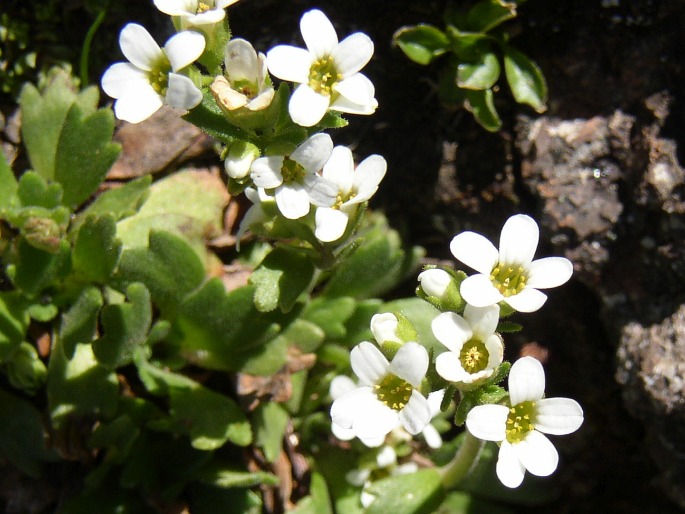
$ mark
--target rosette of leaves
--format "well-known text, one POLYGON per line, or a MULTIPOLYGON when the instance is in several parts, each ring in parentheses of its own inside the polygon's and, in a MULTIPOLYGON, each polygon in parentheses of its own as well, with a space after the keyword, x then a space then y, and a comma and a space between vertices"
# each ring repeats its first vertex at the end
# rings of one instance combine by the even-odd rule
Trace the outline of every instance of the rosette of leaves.
POLYGON ((425 66, 441 57, 444 62, 439 84, 439 94, 443 103, 460 105, 472 113, 478 123, 486 129, 494 132, 501 128, 502 122, 495 106, 494 95, 504 71, 504 77, 514 99, 519 103, 528 105, 538 112, 546 111, 547 91, 546 81, 538 65, 509 42, 510 37, 503 24, 517 16, 517 6, 524 2, 501 0, 482 0, 466 11, 448 11, 445 16, 446 26, 444 30, 428 24, 422 24, 400 28, 393 36, 393 41, 410 60, 425 66))

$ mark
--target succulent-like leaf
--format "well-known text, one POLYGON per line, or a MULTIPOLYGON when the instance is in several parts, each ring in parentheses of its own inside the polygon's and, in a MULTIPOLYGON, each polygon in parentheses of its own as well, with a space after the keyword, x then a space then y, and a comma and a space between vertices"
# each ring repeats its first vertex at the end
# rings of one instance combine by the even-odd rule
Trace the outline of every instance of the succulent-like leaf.
POLYGON ((504 45, 504 54, 505 74, 513 95, 517 102, 529 105, 538 112, 541 113, 546 110, 547 92, 547 85, 543 74, 538 65, 521 52, 508 45, 504 45))
POLYGON ((419 64, 426 65, 439 56, 445 53, 449 46, 449 40, 446 34, 437 28, 433 26, 425 24, 421 24, 414 26, 400 28, 393 36, 393 42, 398 45, 408 58, 419 64))

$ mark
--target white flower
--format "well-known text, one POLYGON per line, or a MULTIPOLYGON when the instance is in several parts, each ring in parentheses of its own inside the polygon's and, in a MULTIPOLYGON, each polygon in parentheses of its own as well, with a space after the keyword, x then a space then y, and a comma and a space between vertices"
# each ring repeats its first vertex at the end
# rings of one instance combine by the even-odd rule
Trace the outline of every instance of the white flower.
POLYGON ((418 276, 421 288, 426 295, 441 298, 445 295, 448 287, 452 281, 452 276, 444 270, 435 268, 422 271, 418 276))
POLYGON ((397 331, 399 324, 398 318, 393 313, 380 313, 373 316, 370 322, 370 328, 375 340, 381 345, 387 341, 401 343, 404 341, 398 336, 397 331))
POLYGON ((551 257, 532 261, 538 244, 539 232, 536 222, 527 215, 515 215, 508 219, 501 231, 499 252, 483 235, 468 231, 461 233, 454 237, 450 245, 451 251, 457 259, 479 272, 463 281, 460 290, 462 296, 466 302, 478 307, 483 307, 504 301, 517 311, 524 312, 532 312, 538 310, 547 299, 546 295, 538 290, 558 286, 568 281, 572 274, 573 267, 570 261, 561 257, 551 257))
POLYGON ((162 12, 171 16, 179 16, 182 29, 191 26, 212 25, 222 21, 225 16, 225 8, 237 2, 239 0, 154 0, 155 6, 162 12))
POLYGON ((327 242, 337 241, 343 235, 347 227, 351 215, 355 213, 359 205, 369 200, 375 193, 386 172, 387 164, 384 158, 379 155, 372 155, 363 160, 355 169, 351 150, 343 146, 336 146, 333 150, 330 158, 323 167, 322 176, 329 180, 337 186, 337 196, 334 205, 330 207, 318 208, 315 215, 316 228, 315 235, 320 241, 327 242))
POLYGON ((311 204, 322 207, 328 207, 334 204, 336 193, 335 184, 317 174, 329 158, 333 149, 333 142, 328 134, 318 133, 306 140, 288 156, 272 156, 260 157, 253 162, 251 168, 251 178, 256 186, 269 190, 273 189, 276 202, 281 213, 288 219, 298 219, 308 214, 311 204))
POLYGON ((170 38, 162 50, 145 28, 137 24, 130 23, 123 28, 119 39, 121 50, 130 63, 115 63, 107 69, 102 78, 102 87, 106 94, 116 99, 114 108, 117 118, 134 123, 140 122, 152 116, 164 103, 176 108, 191 109, 202 101, 202 93, 189 78, 178 73, 202 55, 205 47, 205 39, 200 33, 188 31, 178 33, 170 38))
POLYGON ((224 162, 225 169, 229 177, 236 179, 241 179, 246 177, 250 172, 251 166, 255 159, 259 157, 260 153, 258 147, 251 143, 243 141, 236 141, 230 145, 228 153, 224 162))
MULTIPOLYGON (((352 392, 359 387, 350 377, 343 375, 337 375, 331 382, 329 390, 331 397, 334 401, 348 393, 352 392)), ((340 440, 347 441, 354 439, 356 435, 355 431, 351 428, 345 428, 332 421, 331 428, 333 435, 340 440)), ((385 440, 385 435, 371 438, 359 438, 365 445, 371 448, 379 447, 385 440)))
POLYGON ((352 429, 357 437, 361 439, 383 437, 399 425, 413 435, 420 433, 431 420, 431 411, 427 400, 418 389, 428 369, 428 353, 420 344, 409 342, 401 346, 390 363, 374 344, 364 341, 354 348, 351 353, 351 365, 361 384, 358 388, 345 394, 334 401, 331 407, 332 422, 346 429, 352 429))
POLYGON ((526 469, 535 476, 547 476, 554 472, 558 463, 558 454, 554 446, 544 434, 561 435, 572 433, 580 427, 583 421, 583 410, 576 401, 566 398, 544 398, 545 377, 543 368, 539 361, 531 357, 523 357, 512 365, 509 378, 510 407, 492 404, 474 407, 467 415, 466 426, 470 433, 479 439, 501 442, 496 469, 500 481, 507 487, 517 487, 522 483, 526 469))
POLYGON ((269 106, 274 96, 274 88, 269 84, 265 56, 262 52, 258 54, 250 43, 243 39, 238 38, 230 40, 226 45, 225 52, 225 76, 216 77, 210 88, 218 102, 230 111, 244 107, 249 110, 254 111, 262 110, 269 106))
POLYGON ((253 204, 248 210, 241 221, 236 237, 236 250, 240 252, 241 240, 244 234, 251 225, 267 220, 269 217, 265 211, 264 207, 270 203, 274 204, 274 199, 266 194, 263 189, 246 188, 244 191, 245 195, 253 204))
POLYGON ((297 123, 303 126, 312 126, 318 123, 328 110, 357 114, 372 114, 377 106, 374 86, 368 78, 359 72, 369 61, 373 53, 373 43, 367 35, 358 32, 349 36, 339 43, 335 29, 326 16, 319 10, 311 10, 304 14, 300 23, 301 32, 308 50, 286 45, 276 46, 267 53, 267 64, 270 72, 280 79, 300 84, 295 90, 290 100, 289 107, 290 117, 297 123))
POLYGON ((500 336, 495 332, 499 319, 499 306, 495 305, 482 308, 466 305, 463 317, 453 312, 444 312, 435 317, 432 323, 432 330, 435 336, 450 351, 439 354, 436 359, 436 371, 446 380, 463 384, 471 384, 479 382, 491 376, 495 368, 501 364, 503 359, 503 345, 500 336))

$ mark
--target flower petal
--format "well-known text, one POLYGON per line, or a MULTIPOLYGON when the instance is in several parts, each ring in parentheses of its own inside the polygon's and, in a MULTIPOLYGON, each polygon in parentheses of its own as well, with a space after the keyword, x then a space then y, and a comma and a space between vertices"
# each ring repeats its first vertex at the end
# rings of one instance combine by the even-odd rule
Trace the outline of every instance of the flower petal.
POLYGON ((468 303, 464 311, 464 317, 470 325, 474 335, 484 342, 490 336, 495 332, 499 319, 499 306, 495 304, 485 307, 476 307, 468 303))
POLYGON ((542 289, 560 286, 565 283, 571 278, 573 271, 573 265, 568 259, 561 257, 549 257, 547 258, 539 259, 532 262, 528 267, 528 277, 527 286, 537 289, 542 289))
POLYGON ((189 110, 197 106, 202 100, 202 93, 188 77, 174 73, 170 73, 167 92, 165 99, 165 103, 176 108, 188 109, 189 110))
POLYGON ((504 296, 494 287, 488 275, 481 274, 477 274, 469 277, 462 282, 460 288, 460 293, 466 302, 476 307, 485 307, 493 305, 505 299, 504 296))
POLYGON ((470 267, 479 272, 488 276, 497 264, 499 259, 499 255, 498 251, 495 247, 488 239, 481 235, 470 231, 466 231, 455 236, 450 243, 450 249, 455 258, 470 267))
POLYGON ((337 209, 320 207, 316 209, 315 218, 315 235, 318 240, 324 242, 332 242, 340 239, 346 230, 349 219, 347 214, 337 209))
POLYGON ((583 424, 583 411, 580 405, 574 400, 566 398, 548 398, 539 400, 536 405, 535 428, 544 433, 556 435, 563 435, 571 433, 577 430, 583 424))
POLYGON ((337 193, 337 189, 332 182, 316 174, 309 174, 304 177, 304 187, 308 194, 309 201, 314 205, 318 207, 331 207, 335 202, 337 193))
POLYGON ((264 109, 270 105, 272 101, 276 91, 272 87, 268 87, 247 103, 246 108, 252 111, 258 111, 264 109))
POLYGON ((501 364, 503 360, 503 356, 504 348, 502 338, 497 334, 493 334, 483 341, 489 354, 487 369, 493 369, 501 364))
POLYGON ((170 38, 164 46, 164 51, 168 58, 174 72, 178 71, 193 63, 203 54, 205 47, 205 38, 201 33, 193 31, 184 31, 178 33, 170 38))
POLYGON ((353 187, 357 193, 354 199, 349 202, 359 203, 368 200, 374 195, 378 188, 380 183, 384 177, 387 170, 387 162, 381 155, 373 154, 364 159, 357 167, 353 176, 353 187))
POLYGON ((260 71, 257 53, 251 43, 241 38, 236 38, 230 40, 226 45, 224 54, 225 68, 226 74, 231 81, 242 80, 247 80, 251 82, 256 82, 260 71))
POLYGON ((114 107, 115 113, 117 118, 132 123, 138 123, 152 116, 163 104, 162 98, 156 93, 149 83, 147 88, 141 88, 140 90, 130 91, 115 102, 114 107))
POLYGON ((459 354, 452 351, 447 351, 438 355, 435 360, 435 364, 437 373, 446 380, 453 382, 464 382, 468 383, 470 380, 470 375, 464 370, 459 358, 459 354))
POLYGON ((290 155, 290 158, 299 164, 309 173, 315 173, 322 169, 331 156, 333 149, 333 143, 330 135, 323 133, 319 133, 302 142, 290 155))
POLYGON ((330 180, 335 183, 341 193, 347 195, 351 191, 355 175, 353 154, 350 149, 344 146, 335 146, 332 151, 328 160, 323 167, 322 176, 330 180))
POLYGON ((547 297, 544 293, 532 288, 527 287, 517 294, 503 299, 511 306, 511 307, 520 312, 533 312, 539 310, 546 301, 547 297))
POLYGON ((471 434, 480 439, 490 441, 503 441, 506 436, 506 422, 509 410, 505 405, 488 404, 475 407, 469 411, 466 420, 466 424, 467 428, 471 434))
POLYGON ((541 363, 537 359, 527 356, 519 359, 512 365, 509 376, 508 384, 511 404, 514 405, 527 401, 537 401, 543 398, 545 386, 545 377, 544 370, 541 363))
POLYGON ((357 435, 361 439, 370 439, 383 437, 399 425, 399 419, 398 412, 376 400, 372 402, 364 402, 357 405, 357 415, 353 427, 357 435))
POLYGON ((354 421, 358 413, 357 406, 366 402, 377 401, 370 387, 359 387, 349 392, 338 398, 332 403, 330 411, 331 418, 333 423, 345 429, 352 429, 354 421))
POLYGON ((342 441, 348 441, 353 439, 357 436, 352 428, 344 428, 339 425, 335 423, 331 423, 331 430, 334 436, 338 439, 342 441))
POLYGON ((419 391, 414 390, 408 402, 399 414, 399 418, 400 422, 403 426, 410 434, 415 435, 423 431, 429 423, 431 418, 430 408, 427 400, 419 391))
POLYGON ((390 364, 380 350, 374 344, 364 341, 352 349, 350 356, 351 365, 353 370, 363 384, 368 385, 375 385, 382 377, 388 373, 390 364))
POLYGON ((471 338, 473 334, 470 324, 461 316, 453 312, 443 312, 435 317, 432 322, 431 326, 433 333, 438 340, 451 351, 458 353, 461 351, 463 344, 471 338))
POLYGON ((538 244, 539 234, 538 224, 530 217, 526 215, 514 215, 506 221, 501 231, 499 251, 500 257, 500 263, 512 265, 514 264, 526 267, 531 263, 538 244))
POLYGON ((251 177, 255 185, 267 189, 272 189, 281 185, 283 181, 281 170, 285 159, 281 156, 267 156, 255 159, 251 166, 251 177))
POLYGON ((309 195, 305 188, 298 184, 294 183, 287 186, 283 185, 278 187, 274 193, 277 205, 282 215, 289 219, 298 219, 308 214, 310 210, 310 206, 309 195))
POLYGON ((554 472, 557 467, 559 458, 557 450, 547 437, 535 430, 529 432, 523 440, 515 444, 512 444, 512 448, 519 461, 532 474, 538 476, 548 476, 554 472))
POLYGON ((422 432, 422 434, 428 446, 433 449, 437 449, 441 447, 443 442, 441 436, 437 430, 433 425, 429 424, 428 423, 422 432))
POLYGON ((321 95, 305 84, 301 84, 296 88, 291 97, 289 103, 289 113, 293 121, 299 125, 305 127, 310 127, 316 125, 323 117, 329 108, 330 102, 330 97, 325 95, 321 95))
POLYGON ((267 66, 270 73, 280 79, 296 83, 308 83, 310 70, 312 63, 312 56, 307 50, 287 45, 278 45, 267 52, 267 66))
POLYGON ((335 400, 341 397, 345 394, 357 389, 357 385, 355 383, 350 377, 343 375, 338 375, 333 378, 330 384, 329 388, 329 392, 332 399, 335 400))
POLYGON ((305 43, 309 51, 318 59, 330 55, 338 44, 337 34, 332 24, 325 14, 318 9, 314 9, 305 13, 300 20, 300 29, 305 43))
POLYGON ((452 280, 451 275, 444 270, 435 268, 437 269, 428 269, 421 272, 417 278, 424 293, 429 296, 434 296, 440 298, 446 293, 448 287, 452 280))
POLYGON ((504 441, 501 446, 498 454, 498 458, 496 466, 496 472, 499 479, 505 487, 514 488, 520 486, 523 481, 525 473, 525 469, 515 453, 512 446, 508 441, 504 441))
POLYGON ((147 89, 151 89, 151 87, 146 73, 128 62, 121 62, 111 65, 105 72, 101 80, 101 84, 103 89, 106 94, 113 98, 118 98, 125 95, 129 91, 133 91, 147 89))
POLYGON ((225 11, 221 9, 212 9, 190 16, 186 18, 189 25, 191 26, 214 25, 222 21, 225 17, 225 11))
POLYGON ((368 63, 372 56, 374 51, 374 45, 371 39, 365 33, 357 32, 348 36, 335 47, 330 55, 335 63, 336 69, 342 76, 343 80, 357 73, 368 63))
POLYGON ((157 9, 166 14, 172 16, 186 15, 197 10, 197 0, 154 0, 154 4, 157 8, 157 9))
POLYGON ((150 71, 153 64, 164 58, 164 54, 159 46, 145 28, 139 24, 129 23, 122 30, 120 34, 119 43, 124 56, 136 67, 145 71, 150 71))
POLYGON ((375 98, 375 89, 372 82, 365 76, 361 73, 357 73, 335 84, 332 89, 340 95, 331 105, 330 109, 342 112, 367 115, 373 113, 379 104, 375 98))
POLYGON ((429 362, 428 354, 425 348, 419 344, 414 342, 409 342, 400 347, 389 366, 389 371, 408 382, 415 387, 419 387, 427 371, 429 362))
POLYGON ((383 468, 397 463, 397 455, 394 449, 389 446, 385 446, 380 450, 376 456, 376 462, 379 467, 383 468))
POLYGON ((402 341, 397 335, 397 330, 399 323, 398 319, 394 314, 388 312, 373 315, 370 322, 370 329, 376 341, 380 344, 388 341, 401 343, 402 341))

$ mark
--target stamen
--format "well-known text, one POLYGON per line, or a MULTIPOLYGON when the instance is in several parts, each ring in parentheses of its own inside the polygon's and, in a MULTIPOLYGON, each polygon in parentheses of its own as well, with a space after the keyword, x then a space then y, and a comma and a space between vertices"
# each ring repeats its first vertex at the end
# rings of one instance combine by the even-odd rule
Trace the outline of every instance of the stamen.
POLYGON ((503 296, 508 297, 518 294, 525 288, 527 281, 527 277, 525 273, 525 269, 521 266, 515 265, 508 265, 499 263, 492 271, 489 277, 494 286, 503 296))
POLYGON ((517 443, 524 439, 527 433, 535 429, 535 402, 527 401, 518 404, 510 408, 506 423, 506 438, 509 443, 517 443))
POLYGON ((476 339, 473 339, 466 342, 461 349, 459 356, 460 361, 464 370, 470 374, 476 373, 486 369, 489 358, 489 353, 484 343, 476 339))
POLYGON ((281 173, 283 177, 283 184, 289 184, 295 182, 301 182, 306 174, 306 171, 300 164, 286 156, 284 159, 283 164, 281 168, 281 173))
POLYGON ((309 81, 309 86, 320 94, 330 96, 334 85, 342 79, 342 75, 337 72, 333 59, 329 57, 325 57, 314 62, 310 68, 309 81))
POLYGON ((388 374, 378 383, 374 387, 377 396, 380 401, 389 407, 398 411, 404 408, 408 402, 412 394, 413 388, 410 384, 394 374, 388 374))

